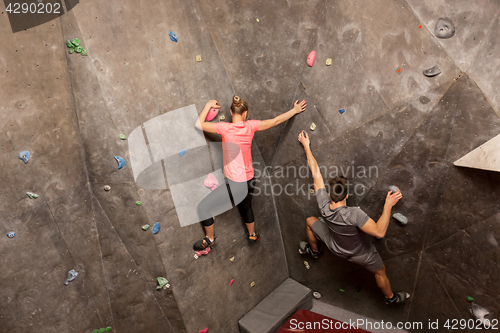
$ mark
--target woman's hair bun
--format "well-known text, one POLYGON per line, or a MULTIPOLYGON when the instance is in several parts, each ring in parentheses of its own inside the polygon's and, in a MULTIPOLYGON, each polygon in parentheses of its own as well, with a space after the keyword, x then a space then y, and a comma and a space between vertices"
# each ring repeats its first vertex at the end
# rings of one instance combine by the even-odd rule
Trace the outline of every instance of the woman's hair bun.
POLYGON ((233 104, 237 107, 239 107, 241 104, 241 100, 239 96, 234 96, 233 99, 233 104))

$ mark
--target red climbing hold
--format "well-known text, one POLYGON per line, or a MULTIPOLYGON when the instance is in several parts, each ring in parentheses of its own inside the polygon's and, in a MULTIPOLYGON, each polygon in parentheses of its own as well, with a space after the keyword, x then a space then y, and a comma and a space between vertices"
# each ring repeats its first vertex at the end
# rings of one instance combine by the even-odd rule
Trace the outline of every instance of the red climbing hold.
POLYGON ((402 72, 401 71, 400 67, 398 70, 398 73, 402 72))
POLYGON ((424 26, 420 25, 419 28, 420 29, 424 26))
POLYGON ((230 282, 230 285, 231 287, 234 282, 234 280, 233 278, 230 282))
POLYGON ((307 62, 308 66, 312 67, 314 65, 316 54, 316 53, 313 49, 313 52, 312 50, 307 58, 307 62))
POLYGON ((208 328, 204 328, 206 329, 199 330, 199 333, 207 333, 208 332, 208 328))

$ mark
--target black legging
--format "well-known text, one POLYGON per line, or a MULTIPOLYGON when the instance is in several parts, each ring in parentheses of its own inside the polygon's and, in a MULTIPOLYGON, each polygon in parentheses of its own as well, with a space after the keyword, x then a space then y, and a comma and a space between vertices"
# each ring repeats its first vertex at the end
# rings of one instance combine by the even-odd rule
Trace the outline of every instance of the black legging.
POLYGON ((253 178, 246 182, 235 182, 226 178, 226 184, 220 185, 199 203, 197 207, 197 211, 203 225, 207 227, 214 224, 214 219, 210 212, 212 209, 226 205, 231 203, 228 194, 232 197, 234 202, 237 206, 241 215, 247 224, 254 222, 254 216, 251 204, 255 184, 255 179, 253 178))

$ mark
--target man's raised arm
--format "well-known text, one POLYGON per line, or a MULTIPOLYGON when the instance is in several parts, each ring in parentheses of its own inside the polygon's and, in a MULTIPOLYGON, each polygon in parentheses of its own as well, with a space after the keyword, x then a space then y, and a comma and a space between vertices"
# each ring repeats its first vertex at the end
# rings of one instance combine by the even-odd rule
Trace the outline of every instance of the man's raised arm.
POLYGON ((321 188, 325 188, 324 181, 320 171, 320 169, 315 158, 314 157, 310 148, 310 142, 308 134, 306 132, 302 131, 299 135, 298 139, 303 146, 306 153, 307 158, 309 167, 312 173, 314 180, 314 188, 316 192, 321 188))

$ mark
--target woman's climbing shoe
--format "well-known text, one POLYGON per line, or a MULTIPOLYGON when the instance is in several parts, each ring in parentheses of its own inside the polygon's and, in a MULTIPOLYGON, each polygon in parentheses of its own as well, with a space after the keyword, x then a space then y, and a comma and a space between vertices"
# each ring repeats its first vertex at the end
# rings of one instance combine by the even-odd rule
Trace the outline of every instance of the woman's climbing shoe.
POLYGON ((255 231, 253 235, 251 235, 247 233, 248 237, 248 240, 254 242, 258 241, 259 239, 259 234, 256 232, 255 231))
POLYGON ((193 249, 196 251, 201 251, 209 247, 211 247, 214 245, 216 238, 211 242, 208 237, 206 237, 202 240, 198 241, 194 244, 193 249))
POLYGON ((387 304, 389 304, 404 303, 410 296, 411 295, 404 291, 400 291, 396 293, 393 292, 394 296, 391 298, 385 298, 384 301, 387 304))

